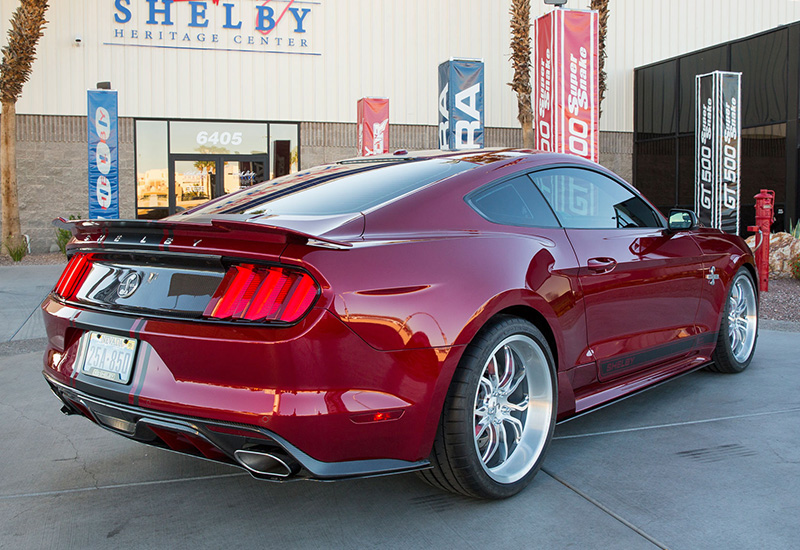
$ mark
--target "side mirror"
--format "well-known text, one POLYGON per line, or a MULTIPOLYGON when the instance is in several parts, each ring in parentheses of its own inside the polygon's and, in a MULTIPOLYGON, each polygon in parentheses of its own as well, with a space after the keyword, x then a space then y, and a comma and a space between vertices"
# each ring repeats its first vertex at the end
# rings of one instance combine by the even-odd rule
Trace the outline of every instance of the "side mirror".
POLYGON ((669 213, 668 222, 668 230, 671 232, 675 232, 689 230, 697 228, 699 224, 696 214, 692 210, 676 209, 671 209, 669 213))

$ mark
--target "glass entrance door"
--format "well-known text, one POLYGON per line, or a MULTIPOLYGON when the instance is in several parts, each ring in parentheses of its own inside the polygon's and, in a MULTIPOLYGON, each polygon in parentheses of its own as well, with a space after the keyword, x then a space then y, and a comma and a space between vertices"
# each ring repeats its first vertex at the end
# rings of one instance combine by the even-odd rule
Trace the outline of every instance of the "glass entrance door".
POLYGON ((203 203, 217 196, 217 165, 215 160, 201 158, 196 160, 175 160, 173 164, 173 181, 174 211, 179 212, 186 210, 203 203))
POLYGON ((222 161, 223 165, 222 172, 223 176, 222 189, 223 193, 225 194, 263 182, 268 180, 266 168, 267 164, 266 159, 243 160, 229 159, 223 157, 222 161))
POLYGON ((266 155, 242 155, 230 156, 208 155, 172 155, 170 165, 170 181, 169 214, 180 212, 194 207, 214 198, 266 181, 268 177, 268 161, 266 155))

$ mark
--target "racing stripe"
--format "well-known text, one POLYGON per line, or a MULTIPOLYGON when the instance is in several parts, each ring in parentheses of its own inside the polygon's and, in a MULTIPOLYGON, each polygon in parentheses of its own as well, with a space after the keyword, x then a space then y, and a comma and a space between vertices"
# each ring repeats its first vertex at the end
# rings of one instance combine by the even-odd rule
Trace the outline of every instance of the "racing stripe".
MULTIPOLYGON (((145 346, 147 344, 141 343, 134 369, 135 369, 134 378, 131 384, 131 388, 128 397, 129 404, 134 404, 136 391, 135 389, 142 377, 144 361, 141 351, 141 346, 145 346)), ((137 318, 130 327, 129 336, 138 340, 140 331, 145 321, 143 318, 137 318)))
POLYGON ((134 391, 133 398, 133 403, 134 407, 139 405, 139 396, 143 387, 152 348, 149 344, 144 343, 143 345, 147 347, 146 348, 143 358, 141 362, 139 380, 138 378, 137 386, 134 391))

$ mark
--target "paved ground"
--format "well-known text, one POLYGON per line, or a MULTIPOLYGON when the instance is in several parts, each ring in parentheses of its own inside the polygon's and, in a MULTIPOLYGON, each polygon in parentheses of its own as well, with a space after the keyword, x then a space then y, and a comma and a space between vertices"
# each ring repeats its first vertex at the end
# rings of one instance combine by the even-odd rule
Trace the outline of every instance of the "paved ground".
POLYGON ((41 337, 45 336, 41 315, 35 312, 36 308, 51 290, 66 264, 59 265, 25 266, 0 266, 0 343, 6 342, 10 340, 18 341, 41 337))
MULTIPOLYGON (((796 358, 800 356, 798 333, 762 329, 756 356, 747 372, 731 376, 699 372, 559 426, 543 471, 521 495, 502 502, 481 502, 438 492, 409 475, 333 483, 270 484, 254 480, 239 470, 139 445, 105 431, 80 418, 61 416, 58 403, 41 379, 41 352, 27 348, 43 345, 33 319, 24 321, 31 310, 12 314, 7 301, 38 302, 58 275, 19 266, 0 269, 0 290, 11 286, 6 269, 30 269, 14 291, 0 291, 0 335, 27 326, 30 338, 0 345, 0 544, 0 548, 213 548, 226 547, 351 548, 556 548, 787 549, 800 547, 798 524, 800 513, 800 378, 796 358), (47 287, 41 297, 32 288, 47 287)), ((774 326, 791 331, 795 325, 774 326)))

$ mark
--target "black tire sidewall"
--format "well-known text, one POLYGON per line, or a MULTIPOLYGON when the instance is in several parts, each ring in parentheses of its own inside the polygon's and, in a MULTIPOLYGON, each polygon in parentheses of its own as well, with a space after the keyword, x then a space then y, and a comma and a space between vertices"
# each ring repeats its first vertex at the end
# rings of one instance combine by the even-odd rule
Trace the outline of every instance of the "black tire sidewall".
POLYGON ((751 351, 745 361, 739 362, 735 357, 731 348, 731 343, 728 334, 729 320, 728 320, 730 305, 730 296, 736 283, 740 278, 744 277, 752 287, 756 302, 756 307, 758 310, 758 295, 752 275, 745 267, 741 267, 732 279, 725 296, 725 304, 722 311, 718 340, 713 356, 716 366, 721 370, 725 372, 741 372, 747 368, 751 361, 754 355, 758 338, 758 316, 756 310, 756 330, 755 339, 751 351))
POLYGON ((461 383, 451 384, 451 391, 448 395, 445 414, 449 431, 444 431, 448 446, 463 449, 467 468, 470 473, 470 492, 484 498, 506 498, 517 493, 528 484, 540 468, 553 435, 557 410, 557 382, 554 358, 546 338, 534 325, 522 319, 513 317, 502 317, 495 323, 481 331, 465 352, 454 380, 461 383), (507 484, 500 483, 491 478, 485 471, 475 448, 473 428, 474 416, 474 400, 483 369, 492 352, 504 339, 516 335, 524 335, 532 339, 539 347, 546 357, 550 373, 553 406, 548 433, 543 448, 532 468, 520 479, 515 482, 507 484), (454 389, 464 388, 464 395, 452 395, 454 389))

